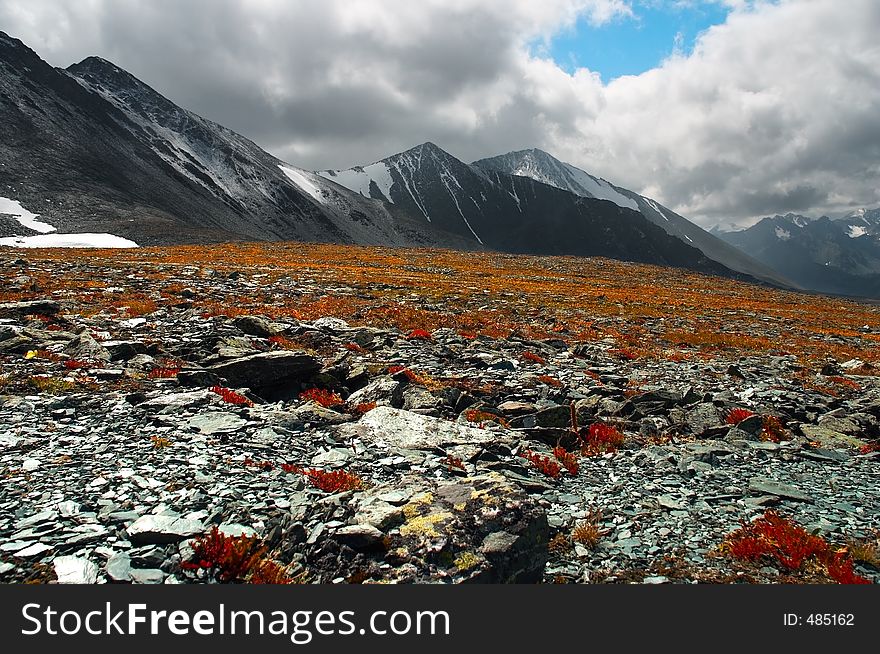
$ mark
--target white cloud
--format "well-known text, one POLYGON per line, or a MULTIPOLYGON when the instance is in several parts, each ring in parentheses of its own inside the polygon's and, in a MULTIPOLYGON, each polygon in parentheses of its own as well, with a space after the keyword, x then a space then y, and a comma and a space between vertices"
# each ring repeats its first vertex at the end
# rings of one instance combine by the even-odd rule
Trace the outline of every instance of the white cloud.
POLYGON ((580 16, 599 26, 638 14, 638 3, 621 0, 298 0, 191 0, 185 3, 168 0, 0 0, 0 26, 56 65, 67 65, 94 53, 114 61, 181 104, 241 132, 297 166, 320 168, 364 164, 429 139, 467 160, 522 147, 542 147, 603 177, 650 195, 701 223, 744 221, 773 212, 838 212, 852 205, 880 205, 880 4, 874 0, 847 0, 845 9, 836 0, 782 0, 778 3, 744 0, 714 0, 733 8, 727 22, 702 34, 690 56, 679 51, 652 71, 604 83, 588 69, 568 73, 541 53, 534 54, 529 45, 573 26, 580 16))

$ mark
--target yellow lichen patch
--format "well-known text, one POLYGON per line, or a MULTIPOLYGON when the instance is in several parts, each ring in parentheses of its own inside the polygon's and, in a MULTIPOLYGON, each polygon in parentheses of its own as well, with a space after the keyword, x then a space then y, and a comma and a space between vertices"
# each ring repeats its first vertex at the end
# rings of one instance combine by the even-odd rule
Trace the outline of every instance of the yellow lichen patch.
POLYGON ((454 504, 453 507, 456 511, 464 511, 466 507, 466 503, 457 503, 459 504, 454 504))
POLYGON ((471 552, 462 552, 454 561, 454 565, 458 571, 463 572, 473 568, 480 564, 482 560, 482 558, 471 552))
POLYGON ((421 514, 425 507, 429 505, 433 502, 433 495, 430 493, 425 493, 412 498, 403 508, 404 516, 409 520, 421 514))
POLYGON ((452 518, 452 514, 448 512, 440 512, 423 516, 418 516, 411 519, 399 529, 402 536, 408 536, 437 537, 441 534, 437 530, 438 525, 452 518))

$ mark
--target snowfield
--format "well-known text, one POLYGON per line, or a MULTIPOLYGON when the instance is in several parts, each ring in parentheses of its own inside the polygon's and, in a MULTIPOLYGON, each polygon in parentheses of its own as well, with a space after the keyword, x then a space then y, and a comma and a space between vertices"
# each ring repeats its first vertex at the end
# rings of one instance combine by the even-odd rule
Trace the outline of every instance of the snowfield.
POLYGON ((105 233, 59 234, 55 233, 24 237, 14 237, 0 238, 0 246, 7 246, 21 248, 110 248, 114 249, 131 248, 138 248, 138 244, 133 241, 105 233))

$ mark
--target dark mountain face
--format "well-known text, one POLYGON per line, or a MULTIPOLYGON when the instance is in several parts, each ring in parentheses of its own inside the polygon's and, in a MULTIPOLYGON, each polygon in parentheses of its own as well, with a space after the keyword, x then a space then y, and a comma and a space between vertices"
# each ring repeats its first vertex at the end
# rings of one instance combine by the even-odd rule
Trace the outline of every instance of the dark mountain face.
POLYGON ((735 271, 776 285, 795 286, 792 282, 772 269, 653 200, 594 176, 569 164, 560 161, 544 151, 532 149, 515 152, 477 161, 472 165, 488 172, 498 172, 532 179, 573 193, 582 197, 608 200, 622 207, 637 211, 648 220, 668 234, 700 250, 709 258, 735 271))
POLYGON ((0 158, 0 190, 62 232, 109 232, 145 244, 281 239, 373 244, 470 246, 468 242, 413 221, 406 213, 363 197, 272 157, 243 137, 179 107, 118 67, 99 58, 89 58, 65 71, 52 68, 20 42, 0 33, 0 158))
POLYGON ((697 249, 671 236, 648 221, 639 212, 607 200, 581 196, 529 178, 462 162, 432 143, 426 143, 368 166, 339 171, 321 171, 321 175, 368 197, 385 199, 423 218, 425 222, 465 237, 471 236, 487 247, 508 252, 559 255, 603 256, 641 262, 683 267, 715 274, 730 275, 731 271, 707 257, 697 249))
POLYGON ((861 210, 838 220, 823 217, 817 220, 794 214, 765 218, 750 228, 736 232, 721 233, 721 237, 750 255, 772 266, 805 288, 825 293, 865 297, 880 298, 880 210, 867 211, 861 210))

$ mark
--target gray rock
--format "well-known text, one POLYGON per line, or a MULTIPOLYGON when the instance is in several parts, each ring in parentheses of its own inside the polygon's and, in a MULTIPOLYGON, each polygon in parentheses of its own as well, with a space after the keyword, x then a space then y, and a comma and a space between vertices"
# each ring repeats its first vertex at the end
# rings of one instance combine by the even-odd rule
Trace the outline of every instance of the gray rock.
POLYGON ((87 559, 74 556, 59 556, 54 559, 53 564, 55 573, 60 584, 96 584, 99 572, 98 566, 87 559))
POLYGON ((369 412, 357 423, 337 427, 337 433, 344 438, 359 438, 363 440, 408 449, 435 450, 449 446, 503 444, 511 445, 514 441, 514 437, 509 431, 483 429, 452 423, 444 420, 421 415, 388 407, 380 406, 369 412))
POLYGON ((227 380, 227 384, 233 387, 245 387, 257 389, 282 385, 304 380, 317 373, 321 366, 318 360, 313 356, 304 352, 280 351, 250 355, 212 366, 207 370, 227 380))
POLYGON ((243 427, 248 422, 234 413, 220 412, 209 412, 196 415, 191 418, 186 422, 186 426, 203 434, 210 435, 221 433, 235 432, 243 427))
POLYGON ((111 353, 87 333, 83 333, 78 336, 68 343, 63 352, 74 359, 86 361, 96 361, 109 362, 111 359, 111 353))
POLYGON ((135 544, 162 544, 178 542, 202 534, 205 530, 204 525, 199 521, 185 519, 173 516, 155 515, 146 515, 140 517, 126 529, 130 540, 135 544))
POLYGON ((241 332, 245 334, 262 338, 268 338, 279 333, 267 319, 257 316, 241 316, 234 319, 233 323, 241 332))
POLYGON ((61 306, 58 302, 50 300, 35 300, 31 301, 24 301, 18 302, 0 303, 0 318, 5 318, 10 317, 17 318, 35 314, 55 315, 61 310, 61 306))
POLYGON ((127 583, 131 581, 131 575, 132 571, 131 560, 128 554, 122 553, 116 553, 107 560, 105 567, 106 574, 113 582, 122 583, 127 583))
POLYGON ((356 550, 366 550, 376 548, 382 545, 385 534, 375 527, 369 524, 356 524, 342 527, 336 530, 334 537, 339 542, 356 550))
POLYGON ((814 501, 812 497, 793 486, 774 481, 769 479, 756 477, 751 479, 749 483, 749 490, 755 493, 765 495, 771 495, 792 500, 813 503, 814 501))
POLYGON ((166 578, 166 574, 162 570, 156 569, 137 569, 135 568, 131 570, 131 579, 133 583, 142 584, 162 584, 166 578))

